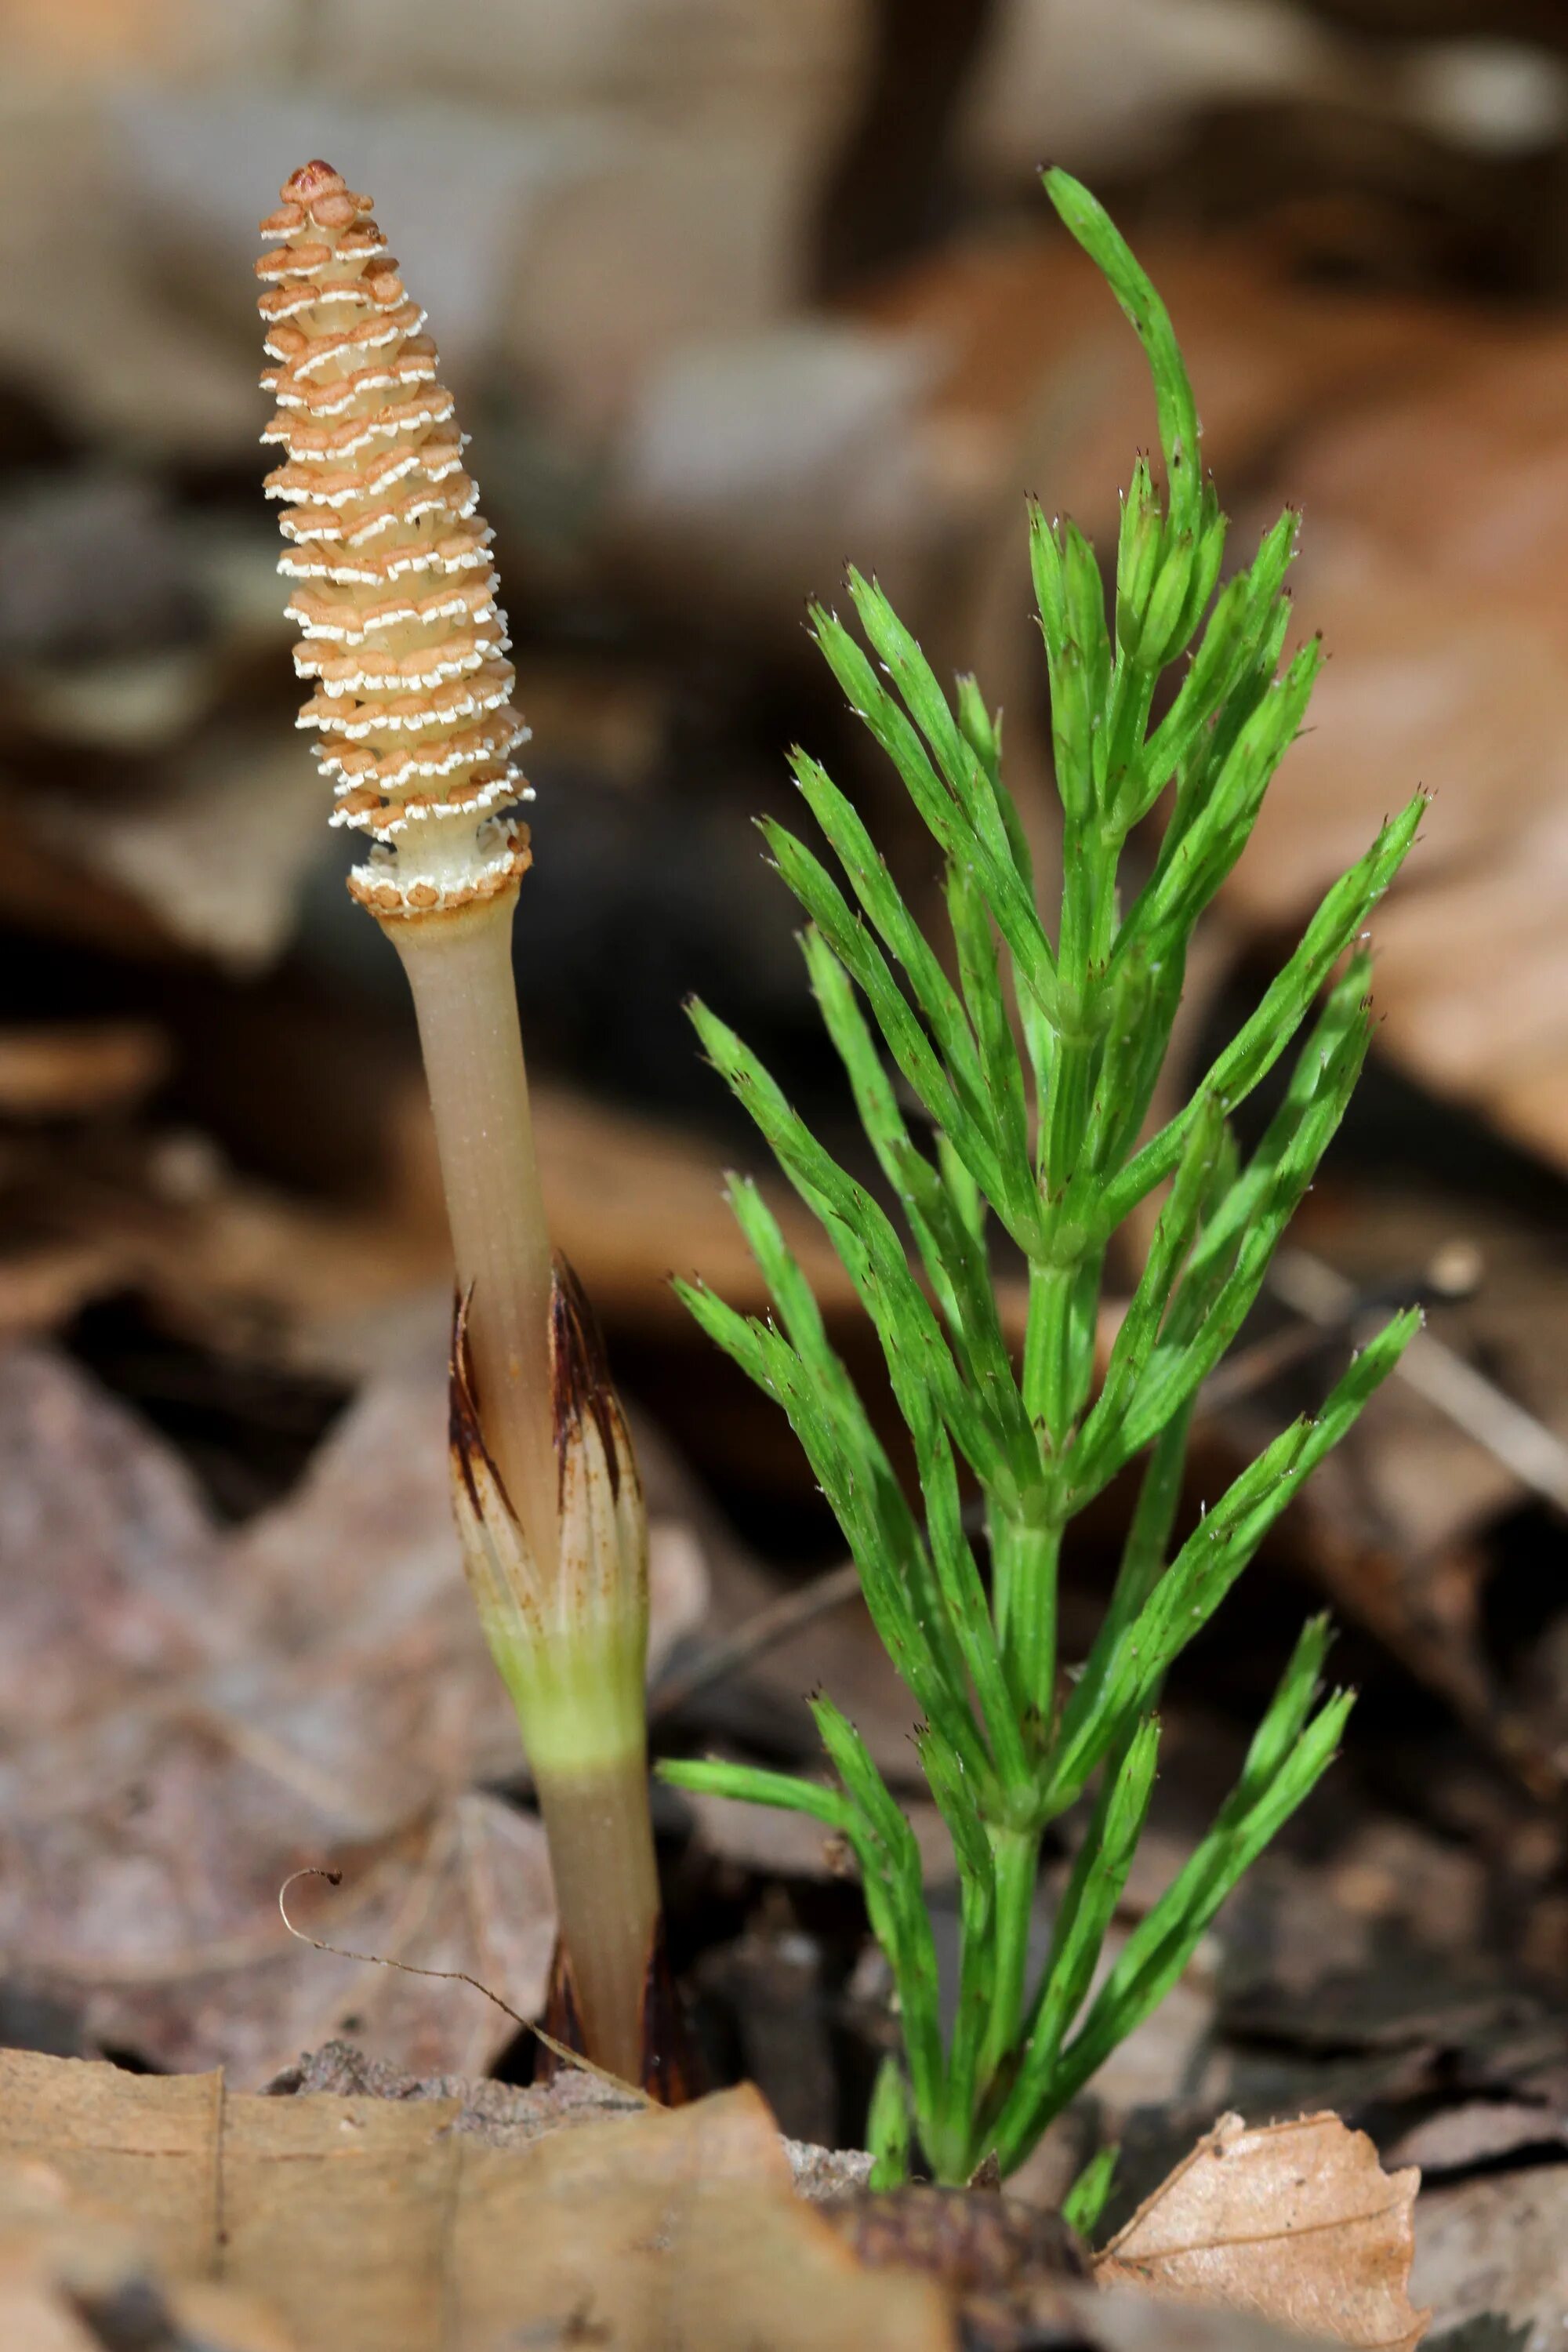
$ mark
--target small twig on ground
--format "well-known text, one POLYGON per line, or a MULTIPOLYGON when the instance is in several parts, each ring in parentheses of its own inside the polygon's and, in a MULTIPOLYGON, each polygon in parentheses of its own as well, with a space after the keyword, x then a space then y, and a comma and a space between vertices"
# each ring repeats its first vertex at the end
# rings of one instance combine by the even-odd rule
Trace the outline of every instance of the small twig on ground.
MULTIPOLYGON (((1421 1272, 1362 1289, 1338 1275, 1331 1276, 1337 1286, 1331 1297, 1325 1288, 1315 1311, 1309 1310, 1279 1276, 1280 1260, 1272 1268, 1264 1286, 1299 1318, 1296 1322, 1247 1347, 1220 1366, 1200 1391, 1200 1409, 1209 1412, 1227 1408, 1251 1395, 1285 1370, 1291 1370, 1341 1336, 1348 1336, 1363 1317, 1406 1304, 1450 1303, 1473 1292, 1480 1272, 1468 1251, 1456 1248, 1439 1252, 1421 1272)), ((1304 1252, 1289 1255, 1308 1263, 1304 1252)))
MULTIPOLYGON (((1568 1512, 1568 1444, 1442 1340, 1424 1330, 1410 1342, 1394 1373, 1508 1468, 1535 1494, 1568 1512)), ((1299 1249, 1283 1249, 1275 1256, 1269 1286, 1284 1304, 1320 1330, 1355 1320, 1363 1304, 1353 1284, 1321 1259, 1299 1249)))
POLYGON ((827 1612, 859 1595, 860 1575, 853 1559, 837 1565, 763 1607, 729 1635, 658 1685, 650 1702, 650 1719, 660 1722, 679 1712, 692 1697, 745 1666, 827 1612))
POLYGON ((562 2062, 600 2080, 643 2105, 656 2105, 645 2092, 557 2040, 535 2021, 524 2017, 480 1980, 466 1971, 419 1966, 391 1956, 352 1950, 310 1935, 290 1919, 286 1903, 289 1889, 302 1878, 320 1878, 334 1888, 342 1884, 342 1871, 319 1866, 305 1866, 291 1874, 279 1889, 277 1905, 289 1934, 321 1952, 371 1966, 390 1969, 418 1977, 466 1984, 482 1995, 520 2029, 531 2034, 562 2062))

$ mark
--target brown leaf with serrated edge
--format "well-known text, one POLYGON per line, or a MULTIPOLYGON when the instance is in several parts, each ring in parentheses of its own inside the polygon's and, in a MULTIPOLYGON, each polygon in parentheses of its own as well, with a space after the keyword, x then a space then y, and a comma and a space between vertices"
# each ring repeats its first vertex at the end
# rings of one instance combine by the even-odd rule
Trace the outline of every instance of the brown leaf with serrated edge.
POLYGON ((1132 2286, 1175 2300, 1226 2305, 1307 2335, 1363 2347, 1363 2352, 1413 2352, 1431 2315, 1412 2308, 1407 2289, 1414 2252, 1413 2209, 1420 2175, 1414 2168, 1388 2176, 1370 2139, 1329 2112, 1252 2129, 1235 2114, 1223 2116, 1101 2252, 1094 2268, 1098 2284, 1132 2286))
POLYGON ((262 2305, 300 2352, 517 2352, 521 2345, 605 2342, 623 2352, 952 2352, 951 2305, 929 2278, 866 2271, 816 2210, 793 2193, 789 2157, 764 2101, 748 2086, 673 2110, 651 2105, 498 2147, 467 2127, 460 2098, 314 2095, 275 2097, 226 2094, 221 2075, 143 2078, 101 2064, 0 2052, 0 2164, 47 2161, 71 2198, 86 2198, 129 2226, 170 2298, 213 2279, 262 2305))

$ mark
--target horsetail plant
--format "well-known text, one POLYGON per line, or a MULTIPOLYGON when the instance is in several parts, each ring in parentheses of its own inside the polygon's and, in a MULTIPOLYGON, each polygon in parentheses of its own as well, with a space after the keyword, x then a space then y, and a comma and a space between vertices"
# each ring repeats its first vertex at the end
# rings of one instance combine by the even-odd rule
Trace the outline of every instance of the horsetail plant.
POLYGON ((1272 1252, 1343 1115, 1369 1043, 1363 925, 1410 847, 1424 803, 1415 798, 1325 896, 1297 949, 1182 1109, 1142 1140, 1173 1030, 1193 928, 1245 848, 1268 783, 1301 725, 1321 650, 1284 655, 1296 517, 1288 511, 1222 587, 1226 521, 1201 469, 1195 402, 1164 306, 1104 211, 1070 176, 1052 170, 1046 189, 1142 338, 1152 373, 1165 489, 1140 457, 1121 512, 1112 614, 1085 537, 1032 508, 1028 541, 1048 673, 1064 851, 1058 920, 1041 919, 1026 836, 1001 775, 1001 723, 967 677, 949 698, 878 585, 851 571, 847 586, 869 653, 833 612, 813 608, 816 641, 942 853, 952 963, 923 936, 854 806, 815 759, 795 751, 793 775, 849 887, 783 824, 763 824, 775 863, 810 919, 803 940, 810 982, 924 1280, 884 1207, 816 1141, 753 1053, 704 1004, 692 1007, 701 1042, 831 1240, 878 1334, 919 1477, 920 1507, 909 1500, 773 1214, 751 1182, 732 1183, 732 1204, 774 1302, 770 1318, 742 1317, 702 1286, 681 1286, 697 1321, 785 1411, 852 1550, 876 1627, 921 1714, 917 1750, 955 1852, 960 1950, 945 2035, 933 1938, 911 1830, 853 1727, 826 1695, 812 1701, 833 1783, 709 1760, 664 1766, 675 1785, 793 1808, 816 1818, 853 1849, 901 2018, 902 2055, 884 2062, 869 2119, 880 2179, 899 2178, 914 2145, 938 2179, 962 2182, 993 2157, 1005 2174, 1176 1980, 1225 1896, 1333 1759, 1351 1698, 1317 1699, 1327 1627, 1307 1625, 1214 1827, 1101 1974, 1105 1940, 1141 1834, 1157 1768, 1161 1685, 1299 1489, 1393 1368, 1417 1319, 1400 1314, 1352 1361, 1317 1414, 1285 1430, 1176 1544, 1187 1428, 1200 1391, 1256 1300, 1272 1252), (1058 1656, 1057 1587, 1063 1533, 1120 1471, 1142 1459, 1121 1562, 1087 1658, 1058 1656), (1166 1187, 1137 1282, 1096 1385, 1096 1337, 1108 1245, 1135 1210, 1166 1187), (1028 1957, 1043 1832, 1080 1804, 1087 1816, 1037 1977, 1028 1957), (1028 1312, 1019 1363, 1008 1350, 988 1261, 993 1224, 1026 1261, 1028 1312), (1277 1110, 1245 1159, 1226 1122, 1310 1022, 1277 1110), (1123 897, 1124 854, 1170 788, 1163 836, 1123 897), (989 1580, 968 1537, 961 1465, 982 1496, 989 1580))
POLYGON ((658 1894, 647 1801, 644 1679, 647 1623, 646 1521, 636 1465, 586 1305, 564 1261, 552 1255, 542 1210, 510 957, 511 921, 530 856, 527 829, 507 813, 529 794, 511 757, 524 739, 489 542, 435 349, 363 197, 319 161, 293 174, 262 231, 277 247, 258 263, 277 413, 265 436, 285 452, 266 487, 281 502, 289 614, 303 628, 295 668, 315 685, 298 723, 319 731, 318 756, 337 803, 331 822, 365 832, 374 846, 348 886, 393 939, 413 989, 459 1286, 451 1376, 453 1496, 466 1565, 489 1647, 515 1705, 549 1837, 561 1926, 556 2012, 594 2059, 621 2076, 673 2088, 663 2019, 649 2004, 658 1955, 658 1894))

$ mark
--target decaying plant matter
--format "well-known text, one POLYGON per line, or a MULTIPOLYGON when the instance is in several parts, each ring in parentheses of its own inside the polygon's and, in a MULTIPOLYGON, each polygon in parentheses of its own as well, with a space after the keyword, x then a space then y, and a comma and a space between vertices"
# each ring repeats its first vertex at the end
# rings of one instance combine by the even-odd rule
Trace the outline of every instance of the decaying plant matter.
POLYGON ((636 1465, 586 1307, 567 1268, 552 1262, 540 1192, 510 956, 511 920, 531 850, 514 807, 529 794, 511 756, 524 739, 489 542, 436 351, 363 197, 324 163, 295 173, 262 230, 274 247, 258 264, 277 414, 266 435, 284 454, 266 487, 281 503, 291 614, 304 632, 295 666, 314 689, 300 713, 335 799, 331 821, 368 835, 372 846, 349 885, 398 948, 415 998, 453 1237, 459 1297, 452 1369, 454 1497, 468 1567, 490 1647, 515 1702, 550 1840, 562 1922, 564 1990, 592 2056, 625 2077, 659 2071, 646 2018, 659 1908, 647 1801, 643 1675, 647 1637, 647 1530, 636 1465))
MULTIPOLYGON (((913 2141, 940 2179, 963 2180, 991 2157, 1006 2171, 1175 1981, 1225 1895, 1331 1761, 1351 1701, 1316 1702, 1327 1628, 1305 1628, 1234 1789, 1205 1840, 1100 1975, 1105 1943, 1155 1780, 1162 1682, 1296 1493, 1393 1367, 1416 1320, 1399 1315, 1352 1363, 1317 1416, 1289 1427, 1174 1545, 1189 1420, 1200 1388, 1248 1314, 1275 1246, 1342 1117, 1368 1045, 1367 962, 1357 936, 1413 841, 1423 803, 1415 799, 1324 898, 1300 945, 1183 1110, 1142 1140, 1170 1039, 1192 930, 1246 845, 1268 782, 1301 725, 1321 648, 1284 656, 1296 516, 1288 512, 1222 588, 1226 521, 1201 469, 1195 404, 1165 310, 1104 211, 1065 173, 1050 173, 1047 189, 1142 337, 1153 372, 1165 491, 1140 459, 1123 509, 1110 616, 1095 554, 1078 530, 1030 513, 1032 563, 1047 664, 1065 852, 1059 910, 1047 932, 1024 834, 1001 776, 1001 723, 966 677, 952 705, 879 587, 852 572, 848 589, 871 653, 828 611, 814 612, 816 638, 854 709, 890 760, 944 858, 951 961, 922 936, 856 809, 814 759, 796 751, 793 772, 852 897, 805 842, 772 821, 763 830, 810 924, 804 941, 810 979, 882 1173, 915 1246, 922 1282, 888 1212, 811 1134, 755 1055, 704 1005, 693 1013, 704 1046, 829 1234, 878 1333, 917 1465, 922 1509, 912 1508, 774 1220, 752 1185, 733 1186, 735 1210, 772 1291, 775 1318, 744 1318, 701 1287, 685 1292, 697 1319, 785 1410, 845 1532, 877 1627, 921 1712, 921 1759, 952 1839, 961 1887, 959 1979, 946 2034, 915 1837, 856 1731, 827 1696, 814 1704, 837 1785, 710 1761, 666 1768, 677 1784, 801 1809, 851 1844, 895 1982, 904 2044, 873 2096, 871 2131, 885 2180, 906 2168, 913 2141), (1064 1532, 1120 1471, 1142 1458, 1142 1481, 1119 1574, 1087 1658, 1058 1656, 1056 1588, 1064 1532), (1107 1247, 1134 1210, 1167 1186, 1142 1272, 1096 1388, 1095 1343, 1107 1247), (1043 1832, 1076 1807, 1085 1814, 1044 1966, 1031 1981, 1028 1952, 1043 1832), (1348 950, 1260 1141, 1244 1160, 1227 1121, 1285 1052, 1348 950), (1021 1367, 1005 1342, 987 1255, 993 1219, 1027 1263, 1029 1312, 1021 1367), (982 1492, 990 1572, 983 1576, 961 1508, 961 1465, 982 1492), (1164 832, 1124 903, 1128 845, 1164 803, 1164 832)), ((1097 2176, 1074 2206, 1086 2223, 1108 2183, 1097 2176)))

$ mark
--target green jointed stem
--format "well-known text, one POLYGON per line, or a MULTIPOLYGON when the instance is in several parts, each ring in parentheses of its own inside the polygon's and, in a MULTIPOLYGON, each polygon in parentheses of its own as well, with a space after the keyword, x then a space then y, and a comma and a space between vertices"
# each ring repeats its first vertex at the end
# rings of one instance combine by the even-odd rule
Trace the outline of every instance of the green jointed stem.
MULTIPOLYGON (((1168 1051, 1193 929, 1245 849, 1269 782, 1300 728, 1321 656, 1313 645, 1283 661, 1297 519, 1288 512, 1222 587, 1227 522, 1200 467, 1197 411, 1168 315, 1122 239, 1088 191, 1053 172, 1047 191, 1142 336, 1153 378, 1165 490, 1141 459, 1123 509, 1111 598, 1082 533, 1031 509, 1028 547, 1045 649, 1064 848, 1058 903, 1047 917, 1002 770, 1000 726, 971 678, 950 699, 877 584, 851 572, 847 588, 866 644, 820 607, 812 625, 835 677, 892 764, 941 853, 952 953, 927 940, 851 803, 812 758, 792 754, 795 779, 841 876, 780 823, 763 824, 772 858, 807 914, 807 972, 885 1186, 879 1199, 822 1148, 755 1056, 707 1007, 693 1008, 700 1039, 836 1249, 880 1343, 920 1486, 912 1507, 773 1217, 750 1184, 731 1195, 773 1302, 773 1318, 745 1318, 702 1289, 682 1291, 704 1329, 784 1407, 858 1565, 871 1618, 924 1718, 916 1745, 959 1872, 959 1944, 953 2023, 943 2042, 933 1944, 912 1833, 861 1742, 828 1699, 816 1702, 833 1784, 714 1762, 666 1767, 675 1783, 802 1809, 850 1844, 897 1991, 904 2063, 879 2075, 869 2127, 880 2181, 917 2160, 957 2181, 994 2153, 1006 2170, 1023 2161, 1049 2121, 1174 1983, 1220 1902, 1332 1760, 1350 1700, 1316 1701, 1327 1632, 1307 1628, 1215 1825, 1091 1991, 1152 1795, 1164 1679, 1310 1474, 1394 1366, 1416 1318, 1398 1316, 1346 1370, 1317 1417, 1283 1431, 1173 1549, 1196 1395, 1255 1302, 1274 1248, 1342 1118, 1369 1041, 1360 930, 1410 847, 1423 803, 1413 801, 1323 898, 1298 948, 1184 1106, 1141 1144, 1168 1051), (1142 1475, 1120 1570, 1087 1658, 1058 1658, 1058 1574, 1074 1517, 1137 1457, 1142 1475), (1106 1254, 1133 1209, 1169 1187, 1096 1387, 1106 1254), (1029 1979, 1041 1832, 1073 1807, 1087 1816, 1043 1968, 1029 1979), (1027 1265, 1027 1324, 1018 1358, 1005 1339, 988 1252, 993 1218, 1027 1265), (1245 1160, 1227 1121, 1312 1021, 1276 1112, 1245 1160), (966 1468, 983 1499, 990 1580, 972 1549, 959 1484, 966 1468), (1163 798, 1169 811, 1157 850, 1129 840, 1163 798)), ((1088 2216, 1110 2182, 1105 2166, 1080 2185, 1088 2216)))

